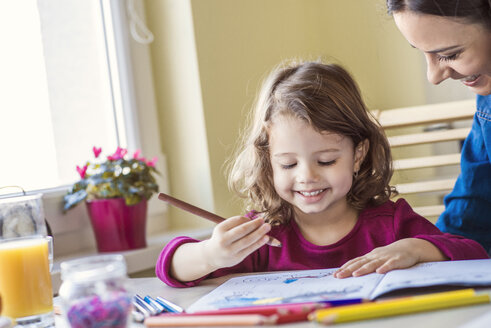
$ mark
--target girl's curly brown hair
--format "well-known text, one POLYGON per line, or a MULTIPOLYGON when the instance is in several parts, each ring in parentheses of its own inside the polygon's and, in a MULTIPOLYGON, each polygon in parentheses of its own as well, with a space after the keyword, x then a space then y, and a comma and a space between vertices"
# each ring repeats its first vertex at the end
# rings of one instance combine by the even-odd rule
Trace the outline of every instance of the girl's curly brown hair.
POLYGON ((366 139, 369 143, 368 152, 347 196, 348 203, 354 208, 361 210, 368 205, 380 205, 397 192, 389 184, 393 172, 390 148, 387 138, 375 118, 370 115, 363 101, 357 85, 348 72, 339 65, 316 62, 304 62, 281 65, 274 69, 264 82, 258 97, 250 124, 242 138, 242 144, 229 168, 229 187, 247 200, 246 207, 261 212, 265 219, 272 224, 286 223, 293 215, 293 206, 282 199, 276 193, 273 182, 273 173, 270 160, 268 131, 274 116, 281 115, 288 115, 306 121, 318 132, 329 131, 348 137, 352 140, 355 147, 366 139))

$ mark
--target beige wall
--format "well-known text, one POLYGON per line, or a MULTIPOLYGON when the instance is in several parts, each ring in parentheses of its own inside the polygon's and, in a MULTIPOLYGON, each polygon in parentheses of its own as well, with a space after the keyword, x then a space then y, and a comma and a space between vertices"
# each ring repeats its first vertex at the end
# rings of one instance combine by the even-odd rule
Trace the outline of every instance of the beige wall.
MULTIPOLYGON (((385 12, 383 0, 145 0, 148 25, 155 35, 151 50, 163 148, 168 160, 169 188, 173 195, 225 216, 240 214, 240 203, 236 202, 227 188, 223 165, 235 145, 239 130, 252 103, 261 80, 271 68, 282 60, 292 58, 322 59, 342 64, 350 70, 359 84, 369 108, 383 108, 420 104, 424 103, 425 91, 421 82, 424 77, 420 55, 408 45, 397 30, 391 18, 385 12)), ((203 221, 171 207, 171 227, 176 228, 191 228, 208 224, 203 221)))

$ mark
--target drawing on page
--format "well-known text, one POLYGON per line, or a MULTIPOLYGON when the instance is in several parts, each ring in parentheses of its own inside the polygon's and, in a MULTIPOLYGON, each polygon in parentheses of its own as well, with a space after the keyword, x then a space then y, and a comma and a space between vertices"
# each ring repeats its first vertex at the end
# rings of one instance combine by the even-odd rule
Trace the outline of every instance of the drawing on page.
POLYGON ((333 270, 328 270, 316 270, 247 276, 232 278, 211 292, 205 297, 194 303, 188 310, 191 312, 243 306, 251 306, 263 304, 281 304, 290 303, 313 302, 342 299, 361 298, 367 298, 383 275, 373 274, 355 278, 337 279, 332 276, 333 270))
POLYGON ((249 284, 255 284, 263 282, 281 281, 286 284, 292 283, 301 279, 318 279, 327 277, 332 276, 334 271, 330 271, 328 272, 324 272, 307 274, 303 273, 295 274, 289 274, 286 276, 272 275, 274 274, 258 276, 244 277, 242 281, 238 281, 235 283, 240 284, 246 283, 249 284))
POLYGON ((351 285, 341 289, 337 289, 326 290, 315 292, 309 292, 301 294, 294 295, 289 297, 284 297, 281 301, 282 304, 289 303, 295 303, 308 302, 313 300, 318 301, 323 301, 339 299, 351 298, 350 295, 360 292, 364 287, 360 285, 351 285))
MULTIPOLYGON (((275 297, 273 302, 264 302, 260 304, 280 304, 295 303, 330 300, 347 298, 351 298, 350 295, 360 292, 364 287, 361 285, 350 285, 340 289, 336 288, 314 291, 308 291, 304 293, 296 293, 292 295, 275 297)), ((271 295, 280 295, 285 293, 271 292, 257 294, 250 291, 245 291, 241 292, 235 292, 228 295, 225 294, 221 297, 207 304, 208 307, 213 308, 224 308, 242 306, 250 306, 257 305, 259 301, 271 299, 271 295)))

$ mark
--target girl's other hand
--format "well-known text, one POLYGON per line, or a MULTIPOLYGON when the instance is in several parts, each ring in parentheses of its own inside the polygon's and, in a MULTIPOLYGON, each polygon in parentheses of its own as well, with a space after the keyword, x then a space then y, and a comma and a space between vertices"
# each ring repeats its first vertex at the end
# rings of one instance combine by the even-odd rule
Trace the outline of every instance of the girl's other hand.
POLYGON ((268 242, 270 238, 266 235, 271 229, 271 225, 267 223, 261 218, 251 219, 239 216, 235 216, 225 220, 216 226, 210 239, 203 241, 203 253, 213 270, 220 268, 232 266, 241 262, 247 256, 268 242))
POLYGON ((383 274, 395 269, 402 269, 410 267, 420 262, 437 261, 441 261, 447 259, 436 246, 426 240, 414 238, 405 238, 397 241, 386 246, 375 248, 370 252, 363 256, 355 258, 347 262, 332 275, 336 278, 356 277, 375 272, 383 274))

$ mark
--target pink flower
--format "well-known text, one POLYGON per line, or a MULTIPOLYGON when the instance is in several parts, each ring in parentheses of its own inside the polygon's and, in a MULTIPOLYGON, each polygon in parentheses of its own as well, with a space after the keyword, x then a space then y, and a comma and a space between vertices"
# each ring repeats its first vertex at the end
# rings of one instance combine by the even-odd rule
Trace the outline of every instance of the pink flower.
POLYGON ((155 165, 158 159, 157 157, 154 157, 152 160, 147 162, 147 165, 153 167, 155 167, 155 165))
POLYGON ((142 150, 138 149, 134 152, 133 157, 135 159, 141 161, 146 162, 146 158, 142 156, 140 156, 141 151, 142 150))
POLYGON ((133 157, 133 158, 137 160, 142 162, 147 163, 147 161, 145 157, 144 156, 140 156, 141 151, 142 150, 138 149, 134 152, 133 157))
POLYGON ((99 158, 98 157, 100 154, 102 150, 101 147, 98 148, 94 146, 93 149, 93 151, 95 158, 99 158))
POLYGON ((107 158, 110 160, 116 160, 123 159, 127 152, 127 150, 122 148, 118 146, 117 149, 113 155, 109 155, 107 158))
POLYGON ((77 164, 76 169, 82 179, 84 179, 86 175, 86 172, 88 168, 88 164, 85 165, 85 166, 81 168, 80 168, 77 164))

